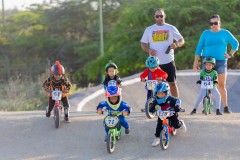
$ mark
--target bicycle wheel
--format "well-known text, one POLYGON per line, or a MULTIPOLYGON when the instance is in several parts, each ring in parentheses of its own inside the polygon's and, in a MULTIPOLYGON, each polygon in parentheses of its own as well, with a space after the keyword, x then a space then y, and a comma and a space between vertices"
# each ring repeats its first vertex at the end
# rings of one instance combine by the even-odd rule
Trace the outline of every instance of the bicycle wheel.
POLYGON ((167 134, 168 134, 165 129, 163 129, 160 134, 160 145, 163 150, 166 150, 168 148, 169 142, 167 139, 167 134))
POLYGON ((145 110, 146 116, 150 119, 154 118, 156 116, 156 112, 153 113, 149 112, 149 109, 154 100, 153 96, 152 98, 151 96, 147 101, 145 105, 145 110))
POLYGON ((204 97, 203 101, 204 111, 205 115, 207 115, 209 111, 209 107, 210 103, 209 105, 209 99, 206 97, 204 97))
POLYGON ((55 107, 54 110, 54 116, 55 114, 54 120, 55 128, 59 128, 60 122, 60 112, 58 107, 55 107))
POLYGON ((111 131, 108 135, 107 140, 107 151, 111 154, 115 149, 114 135, 111 131))

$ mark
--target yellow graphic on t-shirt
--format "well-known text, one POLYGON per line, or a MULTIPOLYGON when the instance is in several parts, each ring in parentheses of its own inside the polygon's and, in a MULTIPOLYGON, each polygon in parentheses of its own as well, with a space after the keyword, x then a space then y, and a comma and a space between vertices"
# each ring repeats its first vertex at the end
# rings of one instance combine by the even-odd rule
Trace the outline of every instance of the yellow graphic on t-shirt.
POLYGON ((161 30, 157 31, 153 31, 152 34, 152 38, 153 42, 160 42, 167 41, 169 36, 169 31, 167 30, 161 30))

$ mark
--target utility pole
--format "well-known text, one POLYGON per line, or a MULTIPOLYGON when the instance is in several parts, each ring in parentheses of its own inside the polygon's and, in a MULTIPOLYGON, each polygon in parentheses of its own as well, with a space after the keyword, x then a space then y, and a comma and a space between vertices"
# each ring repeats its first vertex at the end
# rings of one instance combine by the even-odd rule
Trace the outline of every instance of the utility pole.
POLYGON ((102 56, 104 53, 104 43, 103 40, 104 42, 103 37, 103 21, 102 6, 102 0, 99 0, 99 24, 100 38, 100 55, 102 56))
POLYGON ((2 0, 2 15, 3 27, 5 24, 5 13, 4 4, 4 0, 2 0))

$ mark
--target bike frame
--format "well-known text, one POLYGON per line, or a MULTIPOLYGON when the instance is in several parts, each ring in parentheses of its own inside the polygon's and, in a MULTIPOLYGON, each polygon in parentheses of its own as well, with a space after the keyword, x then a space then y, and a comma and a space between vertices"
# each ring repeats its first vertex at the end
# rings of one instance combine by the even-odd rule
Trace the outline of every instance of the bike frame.
POLYGON ((212 112, 213 105, 212 102, 211 90, 210 89, 206 89, 206 94, 203 99, 204 110, 206 115, 211 112, 212 112), (207 100, 207 107, 205 107, 205 105, 206 101, 205 103, 204 100, 206 97, 208 101, 207 100))
MULTIPOLYGON (((55 105, 54 103, 53 112, 54 110, 54 108, 58 108, 60 112, 60 116, 62 113, 62 106, 59 100, 55 100, 55 105)), ((54 119, 56 117, 56 113, 54 112, 54 119)))

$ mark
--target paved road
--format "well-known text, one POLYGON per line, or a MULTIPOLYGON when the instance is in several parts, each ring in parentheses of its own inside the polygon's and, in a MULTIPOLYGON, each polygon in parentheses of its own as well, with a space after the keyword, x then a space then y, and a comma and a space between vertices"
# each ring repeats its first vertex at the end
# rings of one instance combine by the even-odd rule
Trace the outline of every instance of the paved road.
POLYGON ((187 113, 181 113, 180 116, 185 121, 189 131, 185 134, 179 131, 176 136, 172 138, 168 150, 164 151, 159 147, 151 147, 156 123, 156 119, 148 120, 144 114, 140 112, 140 108, 144 105, 146 97, 146 92, 144 89, 144 83, 139 82, 128 86, 123 86, 123 99, 131 105, 133 109, 132 114, 127 118, 131 126, 131 133, 128 135, 123 134, 122 138, 117 144, 116 150, 113 154, 109 155, 103 142, 104 136, 104 130, 102 124, 103 116, 95 115, 95 109, 99 101, 104 100, 104 96, 100 95, 86 104, 81 112, 77 112, 77 106, 80 100, 102 87, 100 86, 88 89, 72 97, 71 102, 72 107, 71 116, 71 123, 67 124, 62 121, 59 129, 55 129, 53 123, 53 119, 44 117, 44 111, 18 112, 0 112, 0 145, 0 159, 7 160, 55 160, 59 159, 82 160, 94 159, 98 160, 107 159, 123 159, 127 160, 144 159, 162 159, 166 160, 175 159, 231 159, 239 159, 240 145, 240 140, 239 136, 240 132, 240 107, 238 102, 240 94, 240 76, 228 75, 227 87, 229 91, 229 105, 235 113, 229 115, 217 116, 214 114, 207 116, 201 114, 201 109, 198 110, 198 114, 193 116, 189 115, 197 96, 199 87, 195 83, 197 76, 178 76, 178 82, 183 106, 187 109, 187 113))

